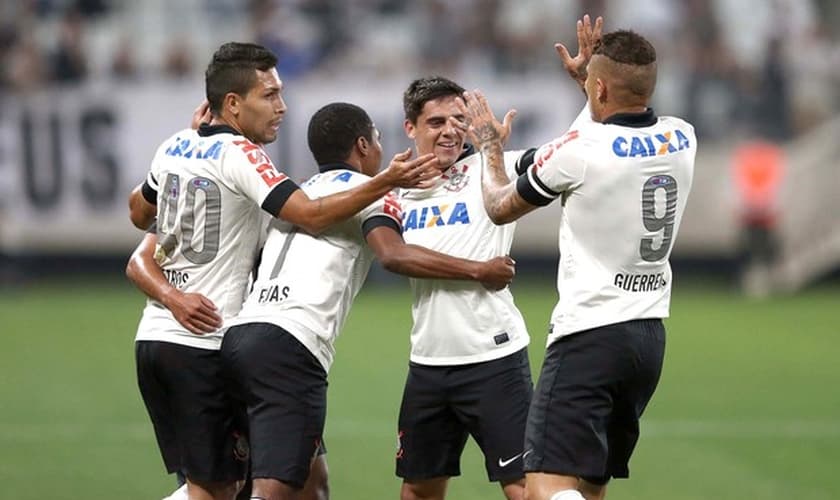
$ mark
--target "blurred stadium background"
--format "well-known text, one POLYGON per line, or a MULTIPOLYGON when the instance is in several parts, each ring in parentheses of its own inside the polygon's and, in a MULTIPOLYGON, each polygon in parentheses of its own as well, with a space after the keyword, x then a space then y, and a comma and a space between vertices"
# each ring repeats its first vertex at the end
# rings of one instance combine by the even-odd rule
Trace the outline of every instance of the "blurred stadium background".
MULTIPOLYGON (((120 275, 128 254, 142 236, 127 222, 126 195, 144 176, 157 143, 186 123, 203 96, 203 70, 214 49, 225 40, 254 40, 275 49, 289 111, 278 141, 269 147, 276 164, 299 180, 315 171, 305 144, 305 126, 311 113, 327 102, 341 100, 365 106, 379 126, 388 156, 408 145, 402 130, 401 91, 413 77, 438 73, 485 91, 499 114, 511 106, 520 110, 510 147, 528 147, 560 134, 583 106, 583 96, 566 78, 551 46, 557 40, 574 47, 574 21, 585 12, 606 17, 606 29, 631 28, 649 37, 658 49, 660 76, 654 104, 659 113, 682 116, 695 124, 700 144, 693 190, 674 253, 675 286, 666 370, 646 421, 631 480, 612 486, 611 498, 840 498, 840 482, 834 469, 840 461, 840 313, 840 196, 840 2, 827 0, 423 0, 178 0, 1 0, 0 9, 0 367, 0 499, 160 498, 173 484, 164 473, 134 381, 132 342, 143 299, 120 275)), ((410 300, 405 281, 375 269, 350 318, 331 379, 327 437, 334 499, 394 498, 399 487, 393 475, 395 421, 406 364, 410 300)), ((556 263, 557 207, 532 214, 520 223, 513 255, 521 265, 514 292, 531 328, 533 369, 538 370, 544 349, 545 323, 556 296, 552 288, 556 263)), ((455 499, 500 497, 496 487, 486 483, 479 455, 472 444, 449 496, 455 499)))

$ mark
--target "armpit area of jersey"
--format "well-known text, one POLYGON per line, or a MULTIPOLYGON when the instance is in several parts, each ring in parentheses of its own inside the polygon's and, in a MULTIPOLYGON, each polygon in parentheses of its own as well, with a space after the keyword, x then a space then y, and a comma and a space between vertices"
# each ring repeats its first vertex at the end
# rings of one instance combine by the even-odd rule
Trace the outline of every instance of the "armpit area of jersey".
POLYGON ((262 204, 261 208, 273 216, 277 216, 288 199, 294 192, 300 188, 295 182, 289 179, 286 179, 279 184, 267 195, 262 204))
POLYGON ((516 187, 517 191, 522 198, 529 203, 535 206, 545 206, 549 204, 561 194, 556 192, 548 188, 534 173, 534 169, 530 168, 523 174, 519 176, 516 182, 516 187))

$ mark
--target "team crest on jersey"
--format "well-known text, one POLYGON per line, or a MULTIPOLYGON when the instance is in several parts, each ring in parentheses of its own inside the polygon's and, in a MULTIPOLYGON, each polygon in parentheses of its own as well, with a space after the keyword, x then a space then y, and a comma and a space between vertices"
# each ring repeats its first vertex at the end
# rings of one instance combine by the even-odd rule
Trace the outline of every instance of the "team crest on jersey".
POLYGON ((447 191, 454 192, 461 191, 468 184, 469 178, 466 174, 469 165, 453 165, 441 176, 445 183, 443 186, 447 191))

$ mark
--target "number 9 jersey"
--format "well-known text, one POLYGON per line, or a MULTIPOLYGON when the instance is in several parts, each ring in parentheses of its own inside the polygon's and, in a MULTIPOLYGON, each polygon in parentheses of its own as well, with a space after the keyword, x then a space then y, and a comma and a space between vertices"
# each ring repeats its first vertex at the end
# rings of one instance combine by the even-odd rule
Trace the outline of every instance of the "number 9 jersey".
MULTIPOLYGON (((174 134, 160 146, 153 160, 149 175, 143 187, 144 195, 157 203, 157 228, 158 244, 155 258, 172 285, 186 293, 201 293, 213 301, 225 323, 239 312, 246 295, 250 277, 267 223, 266 213, 274 216, 298 186, 275 168, 268 156, 261 147, 247 140, 232 128, 222 125, 212 126, 202 125, 198 131, 187 129, 174 134)), ((212 334, 194 335, 179 324, 169 311, 155 301, 149 300, 141 320, 136 339, 172 342, 198 348, 219 349, 224 328, 212 334)))
POLYGON ((534 162, 517 181, 517 192, 530 203, 541 207, 560 197, 563 206, 559 235, 560 259, 557 281, 559 299, 552 314, 548 344, 562 336, 605 325, 637 319, 664 318, 669 315, 671 284, 670 256, 691 187, 697 145, 693 127, 679 118, 658 117, 649 109, 643 114, 617 114, 599 124, 581 115, 566 134, 540 147, 534 156, 534 162))

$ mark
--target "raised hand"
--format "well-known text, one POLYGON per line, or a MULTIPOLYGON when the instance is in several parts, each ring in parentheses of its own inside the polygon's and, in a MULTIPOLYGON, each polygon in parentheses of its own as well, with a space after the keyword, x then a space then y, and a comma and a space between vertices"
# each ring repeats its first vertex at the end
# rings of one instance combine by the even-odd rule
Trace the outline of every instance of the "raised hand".
POLYGON ((564 45, 558 42, 554 46, 566 70, 570 77, 583 87, 587 76, 587 66, 591 57, 596 44, 601 38, 603 23, 603 18, 600 16, 596 18, 594 27, 591 22, 588 13, 582 20, 578 20, 576 24, 577 28, 578 52, 575 57, 571 57, 570 53, 564 45))
POLYGON ((436 156, 430 153, 411 160, 412 152, 410 148, 395 155, 391 161, 388 167, 381 175, 385 175, 392 186, 404 188, 423 187, 428 186, 429 182, 435 179, 441 175, 440 165, 436 156))
POLYGON ((500 256, 489 260, 483 263, 480 275, 479 280, 486 289, 494 291, 503 289, 510 284, 515 274, 515 261, 508 256, 500 256))
POLYGON ((487 144, 497 141, 501 143, 507 138, 505 134, 509 134, 512 120, 515 115, 515 110, 511 110, 506 114, 503 122, 498 121, 484 96, 479 90, 472 92, 465 92, 458 102, 459 109, 465 117, 465 122, 457 122, 461 128, 479 148, 487 144))
POLYGON ((194 293, 185 293, 173 288, 164 304, 170 310, 177 321, 193 334, 201 335, 214 332, 220 328, 223 323, 213 302, 202 294, 194 293))
POLYGON ((190 126, 193 130, 197 130, 202 123, 210 123, 212 119, 212 115, 210 111, 209 101, 205 98, 200 105, 194 110, 191 121, 190 126))

